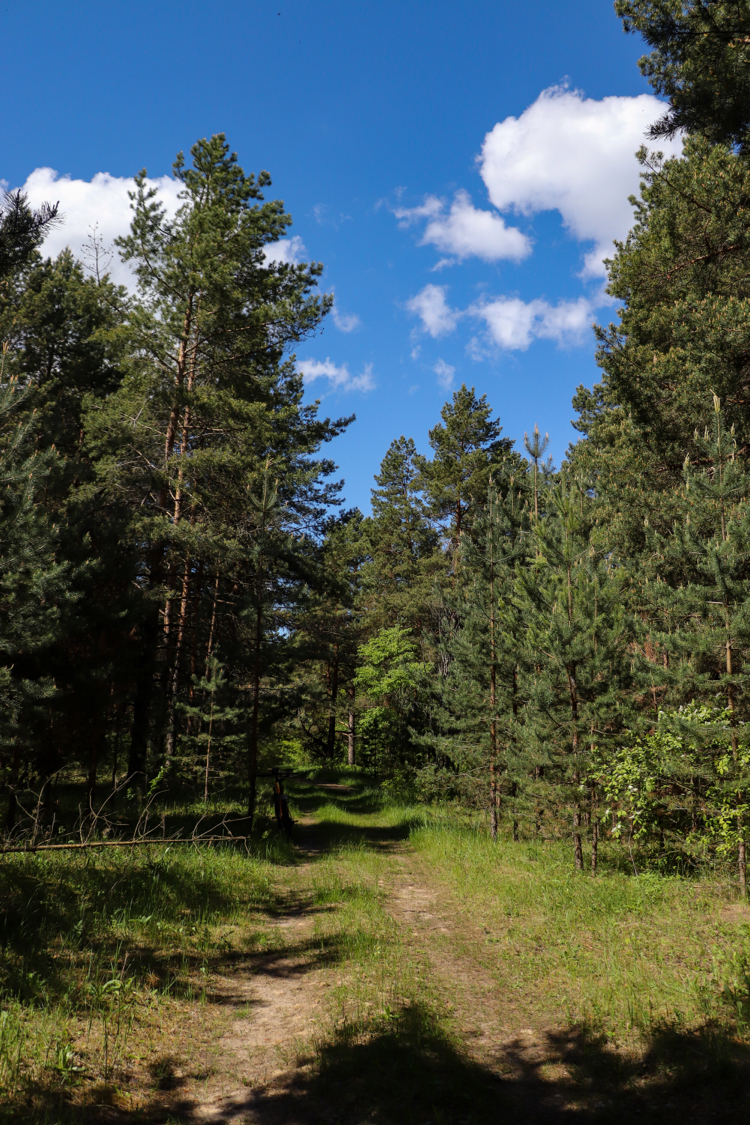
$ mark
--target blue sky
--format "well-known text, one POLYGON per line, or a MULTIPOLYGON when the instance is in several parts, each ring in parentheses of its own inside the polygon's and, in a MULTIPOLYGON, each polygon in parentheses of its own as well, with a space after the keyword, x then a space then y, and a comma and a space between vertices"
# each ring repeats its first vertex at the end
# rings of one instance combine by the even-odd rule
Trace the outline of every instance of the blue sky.
POLYGON ((577 385, 597 380, 591 322, 616 315, 603 294, 602 255, 629 227, 627 196, 638 185, 634 153, 658 108, 636 66, 643 44, 624 34, 608 0, 369 2, 258 0, 130 0, 43 2, 13 6, 2 5, 5 106, 0 127, 0 178, 10 187, 26 185, 32 199, 60 199, 69 222, 48 246, 51 253, 67 240, 77 251, 94 221, 108 238, 127 225, 127 178, 144 165, 155 179, 168 176, 174 155, 202 136, 224 131, 246 171, 268 170, 295 223, 276 255, 324 262, 323 289, 336 292, 336 318, 297 352, 311 397, 321 397, 326 414, 357 413, 357 422, 330 449, 346 480, 346 503, 368 510, 371 481, 391 440, 405 433, 427 452, 427 433, 452 389, 464 381, 487 395, 507 434, 518 442, 538 423, 558 464, 573 434, 571 397, 577 385))

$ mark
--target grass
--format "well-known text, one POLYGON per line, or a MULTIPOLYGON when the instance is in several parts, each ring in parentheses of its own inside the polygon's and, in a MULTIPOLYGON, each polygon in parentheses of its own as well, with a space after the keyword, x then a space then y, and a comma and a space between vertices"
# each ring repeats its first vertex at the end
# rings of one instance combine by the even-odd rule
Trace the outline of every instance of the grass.
MULTIPOLYGON (((453 810, 394 804, 357 771, 328 771, 310 785, 290 785, 299 845, 310 850, 305 864, 271 834, 259 839, 253 855, 226 847, 5 856, 0 863, 0 991, 0 1119, 15 1122, 194 1121, 193 1108, 226 1062, 222 1037, 234 1018, 252 1029, 258 1011, 247 998, 227 1009, 216 993, 216 981, 242 974, 283 982, 284 963, 311 1015, 294 1042, 284 1043, 282 1079, 236 1081, 250 1113, 269 1123, 372 1120, 381 1124, 649 1120, 704 1118, 710 1110, 737 1120, 750 1071, 750 913, 721 879, 628 874, 611 844, 603 847, 602 872, 596 879, 574 873, 568 849, 555 842, 491 840, 481 826, 453 810)), ((190 811, 176 805, 167 814, 176 820, 190 811)), ((212 816, 232 811, 217 801, 212 816)))
POLYGON ((557 1019, 563 1011, 569 1023, 588 1026, 622 1046, 637 1049, 668 1025, 694 1029, 709 1023, 730 1035, 746 1036, 750 1029, 750 911, 733 907, 732 888, 715 879, 686 879, 646 873, 636 877, 614 869, 595 879, 572 872, 569 851, 556 842, 518 843, 501 839, 494 845, 485 833, 443 823, 422 828, 411 835, 413 847, 444 888, 459 902, 474 925, 463 937, 464 945, 496 982, 500 994, 515 997, 542 1019, 557 1019))
POLYGON ((265 858, 252 857, 237 848, 160 848, 105 852, 10 855, 0 861, 0 948, 0 987, 4 1001, 0 1024, 0 1086, 6 1106, 15 1106, 22 1095, 29 1100, 29 1120, 43 1119, 52 1101, 61 1113, 71 1085, 105 1083, 138 1067, 144 1052, 156 1042, 165 1021, 178 1023, 186 1009, 202 1002, 210 973, 235 952, 255 948, 269 937, 264 930, 281 907, 273 875, 274 867, 288 860, 288 849, 281 843, 275 864, 267 847, 265 858))

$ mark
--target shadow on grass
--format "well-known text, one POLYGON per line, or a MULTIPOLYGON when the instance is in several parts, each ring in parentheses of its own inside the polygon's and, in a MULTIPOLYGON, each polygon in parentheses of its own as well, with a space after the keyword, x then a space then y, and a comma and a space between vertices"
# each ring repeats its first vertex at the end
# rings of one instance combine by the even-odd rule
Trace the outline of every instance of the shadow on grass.
MULTIPOLYGON (((278 1077, 272 1085, 237 1092, 212 1105, 211 1120, 217 1123, 280 1125, 449 1125, 525 1125, 611 1125, 719 1122, 733 1125, 750 1119, 750 1050, 737 1043, 719 1039, 707 1029, 696 1034, 667 1029, 657 1033, 647 1054, 638 1058, 619 1055, 600 1037, 582 1029, 549 1034, 545 1043, 532 1047, 520 1041, 505 1045, 486 1066, 470 1059, 444 1031, 429 1010, 416 1006, 397 1011, 362 1030, 345 1026, 318 1048, 316 1058, 298 1060, 308 1064, 278 1077)), ((60 1092, 36 1090, 37 1116, 24 1116, 22 1109, 12 1120, 20 1122, 82 1122, 91 1125, 140 1121, 145 1125, 195 1125, 205 1119, 205 1110, 181 1088, 170 1087, 171 1072, 164 1066, 155 1070, 152 1099, 136 1113, 125 1114, 112 1105, 72 1106, 60 1092)))
POLYGON ((0 988, 3 994, 32 1004, 47 1003, 70 992, 78 961, 90 957, 93 965, 121 959, 124 942, 129 950, 130 974, 157 973, 159 987, 163 986, 164 969, 157 970, 157 954, 176 945, 195 944, 193 936, 207 923, 233 916, 240 902, 249 912, 254 910, 269 920, 312 908, 308 903, 290 904, 288 896, 274 889, 251 867, 245 868, 243 854, 237 856, 236 878, 203 863, 198 871, 190 853, 141 850, 139 854, 96 854, 68 859, 29 855, 8 858, 0 868, 0 988))
MULTIPOLYGON (((386 850, 408 839, 413 829, 423 824, 423 816, 406 811, 394 824, 352 824, 317 818, 313 824, 296 824, 293 833, 293 842, 299 850, 311 856, 342 846, 366 847, 376 850, 386 850)), ((298 785, 289 788, 294 805, 304 817, 318 817, 322 809, 332 805, 340 809, 342 813, 357 817, 375 817, 384 811, 385 803, 378 791, 351 786, 323 789, 311 780, 309 788, 298 785)))

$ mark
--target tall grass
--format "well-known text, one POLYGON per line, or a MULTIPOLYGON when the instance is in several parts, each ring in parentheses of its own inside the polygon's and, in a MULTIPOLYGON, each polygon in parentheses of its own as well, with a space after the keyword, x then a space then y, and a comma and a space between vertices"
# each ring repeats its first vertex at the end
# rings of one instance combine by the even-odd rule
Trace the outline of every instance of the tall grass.
POLYGON ((196 1000, 205 989, 205 974, 234 947, 244 948, 253 943, 259 917, 273 911, 278 899, 273 860, 289 862, 288 848, 268 841, 261 847, 262 857, 232 847, 208 848, 163 847, 121 851, 6 855, 0 861, 0 1002, 0 1104, 13 1102, 29 1084, 62 1088, 82 1076, 107 1082, 116 1073, 127 1056, 134 1020, 139 1022, 139 1035, 150 1024, 157 1028, 161 1003, 196 1000))
POLYGON ((590 1024, 617 1040, 634 1040, 670 1023, 696 1027, 708 1020, 738 1035, 747 1034, 750 1009, 750 920, 733 904, 733 891, 717 879, 691 879, 647 873, 638 876, 621 871, 613 864, 596 878, 573 871, 568 848, 558 842, 520 843, 501 838, 495 844, 486 833, 441 821, 414 830, 410 841, 432 874, 461 905, 463 946, 492 975, 503 995, 514 995, 541 1013, 564 1013, 569 1022, 590 1024))

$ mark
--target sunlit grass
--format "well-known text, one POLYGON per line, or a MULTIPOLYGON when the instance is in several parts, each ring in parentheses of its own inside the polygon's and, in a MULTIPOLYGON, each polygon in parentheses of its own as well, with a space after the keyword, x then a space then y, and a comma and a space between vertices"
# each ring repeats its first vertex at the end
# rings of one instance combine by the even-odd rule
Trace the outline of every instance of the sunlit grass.
POLYGON ((563 1013, 570 1022, 584 1022, 624 1041, 671 1022, 694 1027, 710 1019, 736 1034, 746 1034, 750 1009, 750 925, 741 912, 732 913, 732 889, 716 880, 669 877, 647 872, 638 876, 610 868, 595 878, 572 870, 570 849, 558 842, 518 843, 503 838, 494 843, 486 833, 434 823, 413 832, 410 841, 435 878, 461 903, 466 948, 496 979, 500 995, 510 995, 549 1018, 563 1013))
MULTIPOLYGON (((468 1048, 473 997, 459 993, 451 969, 460 962, 462 978, 500 1018, 509 1004, 517 1024, 564 1032, 576 1028, 607 1043, 612 1057, 639 1059, 671 1035, 678 1055, 697 1034, 725 1065, 732 1044, 748 1038, 750 1027, 750 919, 729 885, 716 878, 678 878, 627 870, 615 845, 605 843, 598 877, 573 872, 571 850, 559 841, 491 841, 482 819, 453 808, 416 806, 392 800, 356 771, 327 771, 322 779, 344 790, 290 783, 293 810, 318 841, 313 853, 296 852, 265 823, 250 853, 241 847, 150 846, 133 851, 7 855, 0 864, 0 989, 0 1118, 33 1122, 75 1120, 75 1099, 66 1095, 79 1088, 116 1090, 118 1072, 159 1048, 166 1027, 180 1027, 203 1002, 211 973, 232 974, 233 958, 284 948, 288 938, 277 924, 292 903, 306 915, 303 949, 326 976, 322 1015, 310 1022, 308 1046, 319 1078, 345 1078, 355 1089, 379 1091, 380 1076, 353 1065, 355 1056, 399 1072, 401 1087, 392 1086, 394 1101, 411 1098, 409 1065, 422 1068, 414 1078, 415 1099, 427 1099, 441 1069, 457 1106, 466 1080, 484 1081, 468 1048), (406 864, 411 878, 436 896, 433 908, 448 924, 422 935, 406 930, 391 901, 395 880, 406 864), (42 1088, 59 1098, 35 1104, 20 1118, 19 1100, 42 1088)), ((186 818, 204 805, 174 802, 167 815, 186 818)), ((235 806, 216 800, 208 806, 213 817, 235 806)))

